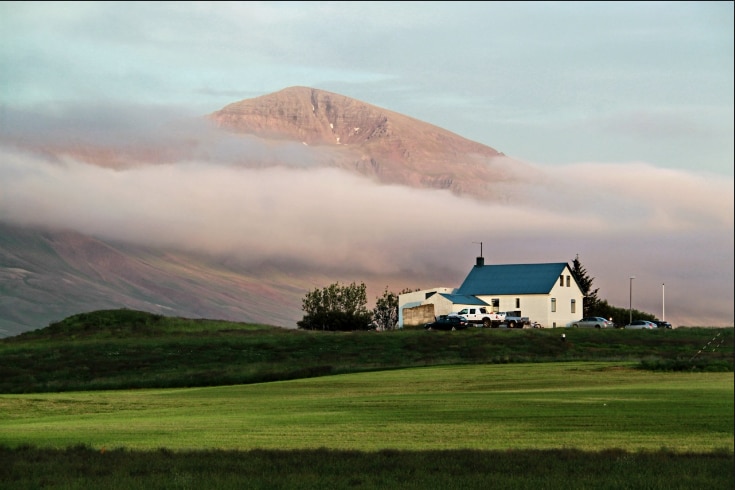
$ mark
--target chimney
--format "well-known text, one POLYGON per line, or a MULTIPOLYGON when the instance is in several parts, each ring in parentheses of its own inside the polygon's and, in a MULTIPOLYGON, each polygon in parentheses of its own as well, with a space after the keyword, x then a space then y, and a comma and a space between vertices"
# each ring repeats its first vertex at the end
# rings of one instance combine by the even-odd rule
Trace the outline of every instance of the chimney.
POLYGON ((476 258, 476 267, 480 267, 484 266, 484 258, 481 256, 476 258))

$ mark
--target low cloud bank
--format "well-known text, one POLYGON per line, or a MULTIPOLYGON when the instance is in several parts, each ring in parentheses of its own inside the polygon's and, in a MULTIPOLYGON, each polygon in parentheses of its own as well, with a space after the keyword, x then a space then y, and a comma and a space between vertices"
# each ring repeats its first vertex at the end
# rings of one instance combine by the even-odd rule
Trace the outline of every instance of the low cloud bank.
MULTIPOLYGON (((105 238, 231 256, 245 264, 288 263, 314 269, 374 278, 385 278, 375 289, 410 287, 458 286, 482 248, 486 263, 570 262, 578 253, 601 296, 617 306, 629 306, 629 277, 634 275, 634 308, 662 315, 665 300, 666 318, 682 325, 733 325, 733 179, 657 168, 642 163, 610 164, 593 163, 534 168, 534 178, 498 185, 499 202, 486 202, 455 196, 448 192, 382 185, 348 172, 311 165, 320 158, 310 148, 289 145, 272 148, 256 140, 200 131, 200 125, 178 127, 173 138, 170 126, 160 141, 149 133, 144 141, 164 142, 170 159, 157 165, 138 160, 113 168, 90 165, 71 152, 48 152, 49 147, 63 145, 68 139, 20 138, 20 133, 0 139, 0 221, 67 228, 105 238), (272 161, 257 168, 246 163, 261 158, 272 161), (180 144, 190 141, 189 153, 180 144)), ((125 133, 111 146, 128 155, 137 155, 135 132, 125 133)))

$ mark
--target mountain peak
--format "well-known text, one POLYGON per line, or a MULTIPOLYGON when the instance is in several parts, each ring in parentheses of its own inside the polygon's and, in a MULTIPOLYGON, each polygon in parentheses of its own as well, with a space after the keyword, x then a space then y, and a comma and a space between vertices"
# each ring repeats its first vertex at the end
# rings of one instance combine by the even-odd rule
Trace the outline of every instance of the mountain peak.
POLYGON ((345 96, 314 88, 294 86, 269 94, 232 103, 209 116, 219 127, 237 133, 249 134, 268 139, 298 142, 311 146, 334 149, 339 148, 336 159, 332 151, 330 165, 352 170, 387 183, 395 183, 419 187, 449 189, 456 193, 487 197, 492 194, 488 184, 507 179, 507 169, 493 164, 493 158, 505 156, 493 148, 467 139, 431 124, 345 96))
POLYGON ((392 120, 406 117, 338 94, 316 89, 296 85, 270 94, 229 104, 211 116, 222 127, 238 132, 254 134, 262 137, 296 139, 310 145, 337 145, 362 144, 377 138, 386 138, 390 136, 389 126, 392 120))

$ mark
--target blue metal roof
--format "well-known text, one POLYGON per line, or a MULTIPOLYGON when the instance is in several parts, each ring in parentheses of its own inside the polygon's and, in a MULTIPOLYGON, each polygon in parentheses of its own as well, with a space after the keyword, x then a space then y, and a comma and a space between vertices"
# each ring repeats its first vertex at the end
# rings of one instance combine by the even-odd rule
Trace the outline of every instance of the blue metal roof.
POLYGON ((568 264, 560 261, 559 263, 523 264, 475 265, 471 270, 458 290, 456 295, 501 295, 524 294, 545 294, 549 293, 568 264))
POLYGON ((440 293, 441 296, 447 299, 454 304, 471 305, 484 306, 488 306, 488 304, 475 296, 443 293, 440 293))

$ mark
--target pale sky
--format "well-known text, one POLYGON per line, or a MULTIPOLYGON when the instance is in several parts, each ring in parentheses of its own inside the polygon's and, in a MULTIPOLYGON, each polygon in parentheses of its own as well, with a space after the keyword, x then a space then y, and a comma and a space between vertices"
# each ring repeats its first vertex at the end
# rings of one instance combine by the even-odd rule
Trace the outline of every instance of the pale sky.
POLYGON ((519 159, 544 164, 585 162, 646 162, 659 167, 693 169, 733 176, 733 2, 219 2, 3 2, 0 6, 0 104, 25 107, 56 102, 103 100, 115 103, 170 104, 192 112, 209 113, 229 103, 299 85, 331 91, 420 119, 484 144, 519 159))
MULTIPOLYGON (((629 275, 636 275, 636 307, 660 314, 661 285, 666 282, 667 319, 679 312, 682 323, 705 313, 712 323, 733 325, 733 2, 0 2, 0 219, 67 225, 119 239, 121 234, 150 239, 167 222, 169 238, 199 225, 211 242, 197 246, 283 257, 297 253, 313 263, 328 263, 320 251, 341 243, 340 253, 330 250, 329 261, 354 262, 356 249, 374 273, 412 261, 409 271, 440 261, 451 262, 449 283, 410 284, 414 287, 459 286, 478 253, 476 242, 485 241, 486 262, 571 261, 578 252, 604 298, 621 307, 628 304, 629 275), (318 226, 329 245, 314 237, 288 240, 279 230, 262 228, 268 244, 257 243, 230 225, 234 208, 268 209, 246 219, 290 227, 291 237, 314 233, 302 213, 261 190, 282 181, 284 169, 253 174, 218 165, 213 172, 198 154, 176 166, 114 173, 72 161, 62 170, 51 165, 42 152, 17 151, 18 141, 44 147, 56 139, 89 141, 115 148, 143 139, 175 143, 176 137, 161 130, 168 120, 206 115, 230 103, 298 85, 331 91, 439 126, 541 169, 548 177, 544 184, 510 191, 516 198, 502 210, 414 190, 378 189, 333 171, 312 172, 313 188, 292 190, 290 197, 307 201, 349 184, 361 190, 332 197, 354 201, 349 213, 318 226), (506 231, 502 240, 469 217, 491 214, 506 231), (155 204, 131 195, 143 187, 168 197, 155 204), (405 202, 422 203, 395 222, 385 218, 408 206, 405 202), (400 237, 409 221, 432 231, 400 237), (382 219, 364 210, 364 202, 381 202, 382 219), (455 231, 452 239, 438 235, 437 218, 455 231), (442 208, 429 219, 415 210, 442 208), (220 187, 216 193, 200 189, 201 181, 220 187), (193 202, 184 219, 173 215, 193 202), (60 209, 51 202, 68 202, 60 209)), ((220 140, 216 155, 231 151, 266 151, 220 140)), ((315 206, 310 213, 330 213, 315 206)))

